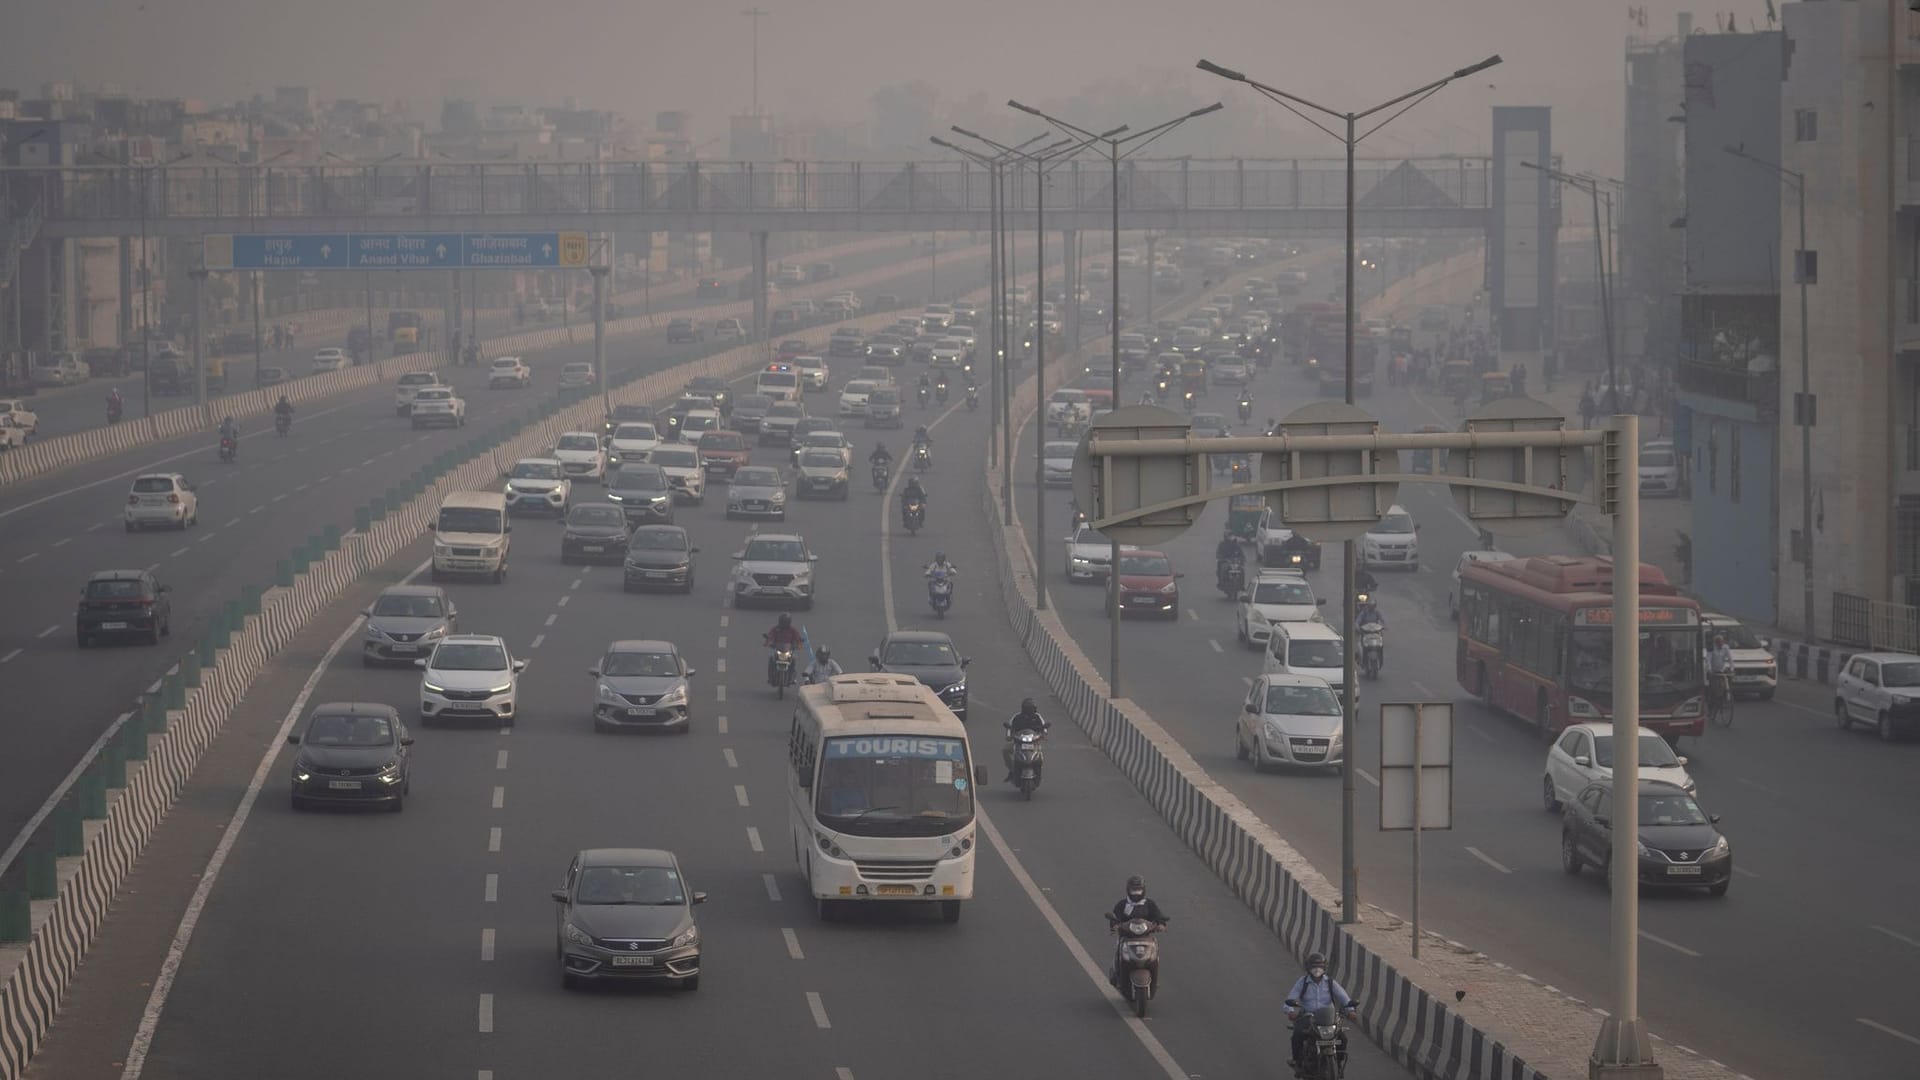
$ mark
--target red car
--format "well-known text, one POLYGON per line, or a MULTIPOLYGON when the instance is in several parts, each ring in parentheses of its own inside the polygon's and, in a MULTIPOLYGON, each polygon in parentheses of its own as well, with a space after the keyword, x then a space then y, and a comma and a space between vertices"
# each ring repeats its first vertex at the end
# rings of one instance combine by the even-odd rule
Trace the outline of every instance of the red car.
POLYGON ((714 429, 702 433, 697 444, 699 458, 708 475, 731 477, 738 468, 750 464, 751 449, 744 436, 737 431, 714 429))
POLYGON ((1119 572, 1121 613, 1160 614, 1170 619, 1177 619, 1179 607, 1178 580, 1185 574, 1176 572, 1168 555, 1158 550, 1123 550, 1120 557, 1119 572))
POLYGON ((774 359, 774 363, 788 363, 802 355, 806 355, 811 351, 808 343, 799 339, 786 339, 779 344, 774 359))

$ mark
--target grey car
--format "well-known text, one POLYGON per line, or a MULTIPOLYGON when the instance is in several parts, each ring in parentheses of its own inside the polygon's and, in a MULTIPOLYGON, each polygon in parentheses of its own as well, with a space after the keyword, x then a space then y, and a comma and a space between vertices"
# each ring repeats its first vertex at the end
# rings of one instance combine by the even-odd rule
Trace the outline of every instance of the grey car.
POLYGON ((456 632, 457 611, 444 589, 438 586, 401 585, 386 588, 363 613, 366 618, 363 636, 363 666, 372 666, 385 663, 412 665, 414 660, 426 655, 441 638, 456 632))
POLYGON ((593 716, 596 730, 666 730, 684 734, 690 730, 689 689, 687 680, 695 674, 671 642, 656 640, 621 640, 612 643, 599 663, 588 671, 597 679, 593 716))
POLYGON ((967 694, 965 671, 971 659, 959 655, 948 635, 937 631, 899 630, 888 634, 869 656, 869 663, 874 671, 912 676, 935 692, 953 713, 964 722, 967 716, 967 694))
POLYGON ((734 404, 729 420, 730 424, 734 429, 743 433, 757 433, 763 420, 774 403, 773 399, 768 395, 756 393, 749 393, 741 396, 734 404))
POLYGON ((784 520, 786 515, 786 493, 784 480, 779 470, 768 466, 749 466, 738 470, 730 482, 727 494, 726 518, 747 517, 761 517, 784 520))
POLYGON ((850 473, 845 450, 835 447, 815 447, 804 450, 799 459, 799 476, 796 487, 797 496, 803 499, 811 497, 847 499, 849 495, 850 473))
POLYGON ((290 804, 295 811, 320 803, 380 805, 399 813, 410 790, 410 747, 414 742, 393 706, 375 703, 328 703, 316 708, 302 731, 287 735, 287 742, 300 746, 291 767, 290 804))
POLYGON ((587 849, 576 853, 568 868, 563 887, 552 892, 557 914, 556 951, 564 987, 572 988, 587 980, 670 980, 686 991, 698 988, 702 942, 692 908, 707 901, 706 893, 688 891, 677 857, 672 852, 656 849, 587 849))
POLYGON ((661 468, 652 464, 627 464, 613 475, 607 493, 608 500, 620 506, 629 524, 640 525, 660 523, 672 524, 674 517, 674 498, 670 483, 661 468))
POLYGON ((699 549, 691 544, 687 531, 682 527, 671 525, 653 525, 636 528, 629 540, 623 567, 623 591, 630 592, 650 588, 667 588, 690 594, 694 588, 695 572, 693 556, 699 549))

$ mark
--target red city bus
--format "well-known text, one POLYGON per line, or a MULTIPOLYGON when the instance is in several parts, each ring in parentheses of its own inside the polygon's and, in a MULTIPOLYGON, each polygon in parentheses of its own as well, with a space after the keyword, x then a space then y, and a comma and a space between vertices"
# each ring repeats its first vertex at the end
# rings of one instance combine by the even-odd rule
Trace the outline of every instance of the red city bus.
MULTIPOLYGON (((1568 724, 1612 717, 1612 559, 1606 558, 1550 556, 1468 564, 1461 569, 1456 666, 1459 685, 1495 707, 1536 724, 1544 739, 1551 739, 1568 724)), ((1643 564, 1640 570, 1640 723, 1670 739, 1705 732, 1705 689, 1699 603, 1680 594, 1658 568, 1643 564)))

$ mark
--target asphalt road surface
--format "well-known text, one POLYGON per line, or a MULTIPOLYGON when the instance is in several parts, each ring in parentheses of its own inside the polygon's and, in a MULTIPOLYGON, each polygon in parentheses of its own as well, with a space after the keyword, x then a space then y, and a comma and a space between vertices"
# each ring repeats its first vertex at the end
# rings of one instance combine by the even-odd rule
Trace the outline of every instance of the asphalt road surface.
MULTIPOLYGON (((1911 781, 1920 745, 1887 746, 1859 730, 1843 735, 1833 724, 1830 687, 1783 681, 1775 702, 1739 701, 1732 729, 1681 742, 1704 807, 1723 816, 1737 873, 1728 896, 1647 894, 1641 906, 1641 1007, 1653 1032, 1758 1077, 1839 1076, 1899 1080, 1920 1076, 1920 1004, 1909 991, 1920 976, 1920 920, 1909 900, 1920 888, 1910 824, 1920 813, 1920 788, 1911 781), (1838 984, 1831 992, 1808 989, 1830 977, 1838 984)), ((1388 622, 1386 667, 1378 683, 1363 684, 1356 763, 1365 771, 1355 797, 1362 899, 1404 915, 1411 908, 1411 855, 1407 837, 1378 832, 1378 709, 1380 701, 1454 701, 1457 718, 1453 829, 1424 841, 1423 924, 1589 1002, 1603 1005, 1608 995, 1608 896, 1594 872, 1568 878, 1559 865, 1559 816, 1545 811, 1540 791, 1546 748, 1530 725, 1487 709, 1459 688, 1454 672, 1455 631, 1448 611, 1452 572, 1462 551, 1478 548, 1477 534, 1442 487, 1401 488, 1399 500, 1421 525, 1419 571, 1378 570, 1379 598, 1388 622)), ((1256 773, 1233 755, 1235 721, 1262 656, 1237 642, 1237 608, 1214 587, 1214 548, 1225 525, 1225 507, 1215 503, 1192 529, 1164 547, 1184 573, 1178 622, 1128 618, 1122 628, 1122 687, 1175 735, 1203 766, 1337 881, 1340 862, 1340 778, 1327 772, 1256 773)), ((1047 492, 1046 568, 1054 605, 1087 655, 1105 669, 1110 645, 1102 588, 1065 582, 1068 489, 1047 492)), ((1460 421, 1451 401, 1384 385, 1360 403, 1394 432, 1460 421)), ((1254 383, 1254 425, 1236 425, 1237 434, 1318 398, 1316 384, 1282 360, 1254 383)), ((1341 618, 1339 547, 1327 545, 1324 570, 1307 575, 1336 630, 1341 618)), ((1559 529, 1500 543, 1515 554, 1580 553, 1571 535, 1559 529)), ((1032 528, 1034 429, 1027 428, 1017 469, 1022 520, 1032 528)), ((1236 390, 1216 388, 1199 407, 1236 419, 1236 390)))

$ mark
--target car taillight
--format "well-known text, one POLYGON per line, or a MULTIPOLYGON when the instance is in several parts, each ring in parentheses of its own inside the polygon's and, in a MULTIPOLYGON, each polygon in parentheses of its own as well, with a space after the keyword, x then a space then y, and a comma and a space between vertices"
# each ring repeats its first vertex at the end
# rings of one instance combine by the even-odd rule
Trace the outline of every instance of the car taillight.
POLYGON ((181 501, 178 494, 170 494, 167 501, 171 504, 177 504, 181 501))
POLYGON ((135 495, 129 495, 128 500, 128 505, 139 505, 139 498, 135 495))

